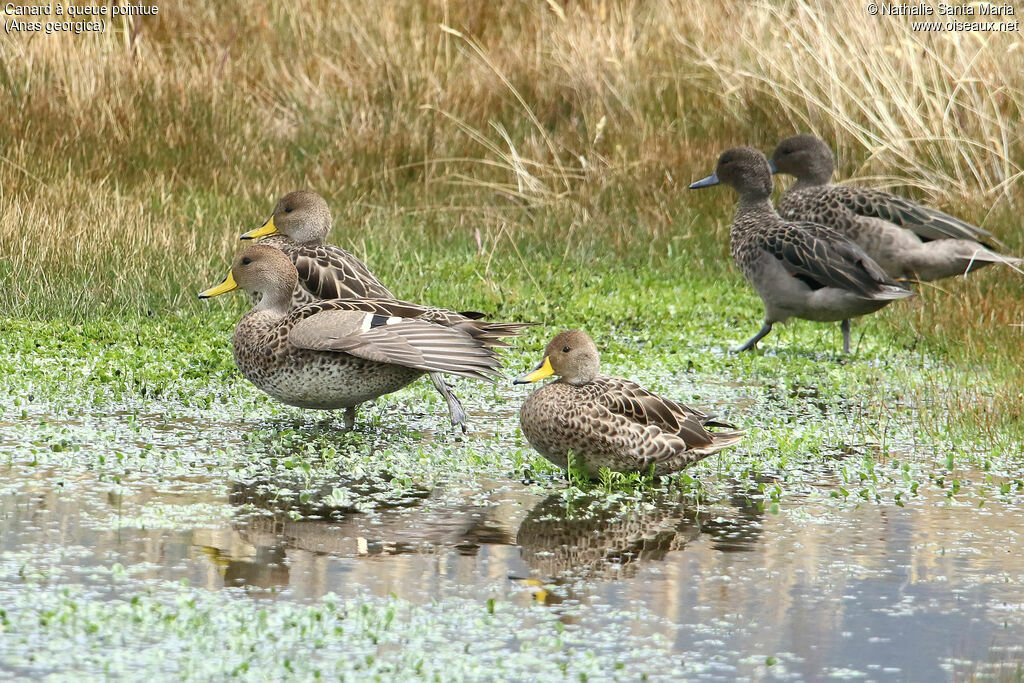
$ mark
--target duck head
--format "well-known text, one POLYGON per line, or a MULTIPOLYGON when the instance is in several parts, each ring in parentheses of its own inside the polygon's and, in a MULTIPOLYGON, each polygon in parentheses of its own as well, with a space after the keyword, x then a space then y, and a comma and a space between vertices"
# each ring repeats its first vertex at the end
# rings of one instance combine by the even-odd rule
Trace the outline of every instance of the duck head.
POLYGON ((295 267, 287 255, 275 248, 265 245, 256 244, 246 248, 237 255, 226 278, 221 284, 203 291, 199 295, 200 299, 210 298, 240 289, 260 298, 256 308, 288 309, 298 277, 295 267))
POLYGON ((299 244, 319 245, 323 243, 331 227, 332 217, 326 201, 316 193, 307 191, 295 191, 287 194, 278 201, 270 218, 260 227, 243 234, 240 239, 246 240, 258 238, 278 233, 283 234, 299 244))
POLYGON ((834 169, 834 156, 830 147, 818 137, 808 134, 802 134, 784 139, 777 146, 772 155, 773 173, 786 174, 795 176, 798 182, 813 185, 827 184, 831 179, 834 169))
POLYGON ((770 197, 772 190, 772 170, 764 154, 755 148, 744 146, 727 150, 720 156, 713 174, 691 184, 689 189, 698 189, 723 183, 732 187, 740 194, 741 198, 758 200, 770 197))
POLYGON ((589 383, 599 374, 600 362, 597 347, 589 336, 581 330, 568 330, 558 334, 548 343, 541 361, 532 371, 516 379, 513 384, 533 383, 552 375, 560 376, 565 382, 578 386, 589 383))

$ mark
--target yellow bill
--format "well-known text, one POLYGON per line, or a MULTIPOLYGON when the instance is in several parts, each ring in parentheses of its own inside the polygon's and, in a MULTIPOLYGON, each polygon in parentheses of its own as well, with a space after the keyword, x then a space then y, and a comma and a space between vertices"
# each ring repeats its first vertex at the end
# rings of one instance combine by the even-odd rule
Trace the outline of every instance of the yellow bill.
POLYGON ((233 277, 233 273, 229 271, 228 275, 222 283, 216 286, 210 288, 200 293, 198 298, 211 298, 238 289, 238 286, 233 277))
POLYGON ((277 233, 277 229, 274 223, 272 216, 267 222, 260 227, 245 233, 239 239, 246 240, 255 239, 277 233))
POLYGON ((528 586, 535 601, 541 604, 548 604, 548 600, 549 592, 544 587, 545 583, 533 578, 527 578, 522 580, 524 584, 528 586))
POLYGON ((554 371, 551 365, 549 357, 546 355, 542 362, 535 367, 532 371, 516 379, 513 384, 519 384, 534 383, 552 375, 554 371))

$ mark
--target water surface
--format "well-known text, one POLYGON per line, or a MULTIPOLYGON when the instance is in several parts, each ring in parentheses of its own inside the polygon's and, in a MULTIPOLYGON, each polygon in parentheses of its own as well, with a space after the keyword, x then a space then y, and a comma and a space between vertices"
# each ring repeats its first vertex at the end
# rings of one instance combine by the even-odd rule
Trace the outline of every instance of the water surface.
MULTIPOLYGON (((614 614, 632 636, 662 635, 688 676, 699 679, 848 677, 873 680, 933 680, 992 674, 998 678, 1018 675, 1024 655, 1024 558, 1018 499, 950 496, 948 486, 923 486, 901 505, 832 494, 844 487, 832 468, 809 468, 805 477, 814 487, 767 502, 756 482, 722 480, 710 498, 658 491, 610 504, 597 493, 574 497, 508 478, 479 476, 442 489, 409 487, 366 510, 359 502, 374 498, 375 482, 339 476, 300 498, 289 495, 296 482, 192 473, 164 477, 140 471, 115 477, 86 468, 73 471, 11 455, 0 468, 0 562, 4 567, 0 593, 13 593, 30 584, 47 591, 65 584, 107 586, 110 566, 118 566, 134 586, 153 581, 183 581, 208 590, 241 589, 237 600, 312 601, 332 593, 341 597, 394 596, 422 605, 452 597, 504 601, 554 613, 568 626, 614 614)), ((152 434, 175 434, 176 428, 151 415, 152 434)), ((956 476, 962 482, 983 481, 986 472, 960 469, 956 476)))

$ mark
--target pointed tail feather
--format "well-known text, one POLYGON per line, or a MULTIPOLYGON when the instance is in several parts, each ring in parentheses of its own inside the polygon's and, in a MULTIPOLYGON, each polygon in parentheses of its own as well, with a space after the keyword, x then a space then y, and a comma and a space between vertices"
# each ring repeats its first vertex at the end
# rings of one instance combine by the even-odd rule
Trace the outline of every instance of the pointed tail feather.
POLYGON ((465 332, 482 343, 486 348, 510 347, 502 338, 517 336, 524 328, 535 325, 531 323, 493 322, 479 320, 471 320, 458 323, 455 327, 465 332))
POLYGON ((981 262, 986 264, 993 263, 1003 263, 1011 265, 1020 265, 1024 259, 1005 255, 992 251, 980 249, 969 257, 961 257, 967 266, 972 262, 981 262))
POLYGON ((872 294, 871 299, 878 300, 894 300, 917 296, 914 291, 895 285, 881 285, 877 291, 872 294))
POLYGON ((746 431, 731 431, 727 432, 711 432, 713 439, 710 445, 690 449, 687 453, 696 456, 692 461, 694 463, 711 455, 714 455, 728 447, 735 445, 744 439, 746 435, 746 431))

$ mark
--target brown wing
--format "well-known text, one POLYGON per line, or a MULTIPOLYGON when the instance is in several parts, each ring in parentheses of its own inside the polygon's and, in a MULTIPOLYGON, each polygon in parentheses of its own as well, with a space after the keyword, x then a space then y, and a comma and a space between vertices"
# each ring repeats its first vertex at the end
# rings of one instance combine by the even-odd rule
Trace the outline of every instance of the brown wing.
POLYGON ((836 231, 823 225, 806 222, 786 222, 776 226, 772 226, 754 235, 759 247, 782 262, 787 269, 802 279, 820 287, 833 287, 849 291, 865 298, 876 298, 885 291, 885 287, 899 287, 898 283, 891 278, 853 241, 836 231))
POLYGON ((910 230, 923 240, 951 239, 965 239, 978 242, 991 249, 1001 243, 991 232, 934 209, 893 194, 879 190, 844 185, 829 187, 829 195, 858 215, 880 218, 910 230))
POLYGON ((491 381, 499 375, 500 361, 496 354, 466 332, 417 319, 329 305, 342 302, 326 302, 306 307, 308 315, 299 316, 290 327, 289 342, 296 347, 313 350, 342 352, 376 362, 395 364, 428 372, 442 372, 491 381))
POLYGON ((531 323, 515 323, 495 322, 470 318, 454 311, 387 298, 368 298, 366 299, 344 299, 327 302, 318 302, 310 305, 328 304, 335 309, 366 311, 389 317, 412 318, 465 332, 488 348, 509 347, 503 338, 516 335, 531 323))
POLYGON ((585 439, 592 442, 590 447, 599 452, 615 451, 628 456, 630 460, 640 464, 642 469, 650 464, 676 456, 690 448, 682 436, 663 430, 655 424, 643 424, 600 403, 589 403, 575 415, 567 416, 567 427, 574 432, 586 435, 585 439))
POLYGON ((714 436, 703 427, 709 418, 706 414, 685 405, 657 395, 629 380, 623 378, 600 376, 592 383, 599 391, 595 397, 598 403, 615 415, 619 415, 636 424, 645 426, 653 425, 668 434, 675 435, 683 439, 688 447, 695 447, 711 445, 714 436))
POLYGON ((617 452, 628 458, 632 469, 643 472, 653 467, 655 472, 668 472, 682 469, 740 441, 744 437, 744 432, 710 433, 703 429, 694 415, 684 419, 680 433, 670 433, 655 424, 642 424, 597 403, 591 403, 579 414, 566 420, 568 428, 585 434, 585 439, 591 444, 584 444, 584 450, 591 448, 598 452, 617 452))
POLYGON ((298 272, 300 286, 309 292, 314 298, 321 299, 373 298, 393 298, 393 294, 377 279, 362 261, 352 254, 339 247, 330 245, 294 246, 285 251, 293 261, 298 272))

